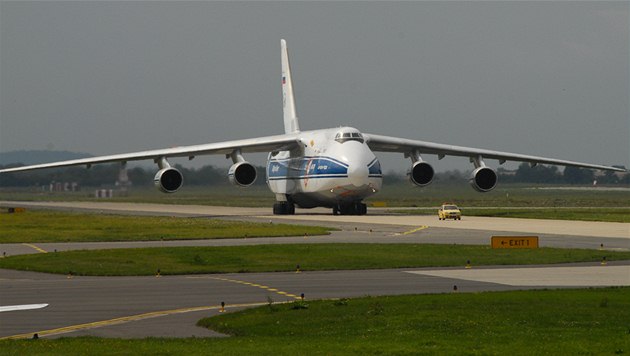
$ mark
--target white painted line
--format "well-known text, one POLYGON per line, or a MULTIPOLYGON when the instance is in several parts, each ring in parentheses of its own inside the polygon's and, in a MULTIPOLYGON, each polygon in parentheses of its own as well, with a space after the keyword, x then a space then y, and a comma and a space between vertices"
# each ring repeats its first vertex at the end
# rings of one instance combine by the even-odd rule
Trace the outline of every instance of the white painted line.
POLYGON ((49 304, 28 304, 24 305, 20 305, 4 306, 0 306, 0 312, 14 311, 25 310, 29 310, 45 308, 49 304))

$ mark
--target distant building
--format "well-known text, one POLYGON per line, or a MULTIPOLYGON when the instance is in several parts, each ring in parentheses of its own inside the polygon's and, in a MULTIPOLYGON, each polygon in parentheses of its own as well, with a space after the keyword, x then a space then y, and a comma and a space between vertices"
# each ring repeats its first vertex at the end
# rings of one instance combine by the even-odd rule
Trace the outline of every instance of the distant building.
POLYGON ((80 191, 80 187, 78 183, 76 182, 56 182, 54 181, 49 184, 48 188, 49 192, 76 192, 80 191))

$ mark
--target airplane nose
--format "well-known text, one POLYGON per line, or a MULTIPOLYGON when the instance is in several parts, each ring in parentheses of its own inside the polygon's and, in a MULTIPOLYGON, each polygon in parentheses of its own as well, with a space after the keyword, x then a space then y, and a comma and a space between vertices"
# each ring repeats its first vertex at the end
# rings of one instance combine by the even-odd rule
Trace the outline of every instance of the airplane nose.
POLYGON ((368 179, 369 171, 367 165, 363 164, 359 164, 353 163, 348 166, 348 178, 352 184, 358 187, 368 184, 368 179))

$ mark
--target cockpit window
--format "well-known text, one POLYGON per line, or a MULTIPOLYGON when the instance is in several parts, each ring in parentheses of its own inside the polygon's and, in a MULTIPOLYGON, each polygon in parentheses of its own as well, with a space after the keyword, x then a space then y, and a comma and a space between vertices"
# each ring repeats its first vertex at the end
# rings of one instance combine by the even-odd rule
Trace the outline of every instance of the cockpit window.
POLYGON ((358 132, 340 132, 336 134, 335 139, 338 142, 343 143, 347 141, 357 141, 363 143, 364 141, 363 136, 358 132))

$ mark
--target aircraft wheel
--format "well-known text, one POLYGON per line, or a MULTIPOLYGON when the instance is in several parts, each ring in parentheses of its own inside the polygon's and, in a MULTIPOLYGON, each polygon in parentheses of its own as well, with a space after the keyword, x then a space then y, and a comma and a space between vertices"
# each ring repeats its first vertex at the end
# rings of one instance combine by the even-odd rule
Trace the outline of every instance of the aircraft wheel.
POLYGON ((339 215, 349 215, 350 213, 350 209, 348 205, 341 205, 341 203, 338 207, 339 213, 339 215))
POLYGON ((295 212, 295 208, 294 204, 287 202, 277 202, 279 203, 274 203, 273 208, 273 214, 276 215, 293 215, 295 212))
POLYGON ((353 203, 349 204, 340 204, 333 208, 333 215, 361 215, 365 214, 367 210, 367 205, 360 203, 353 203))

